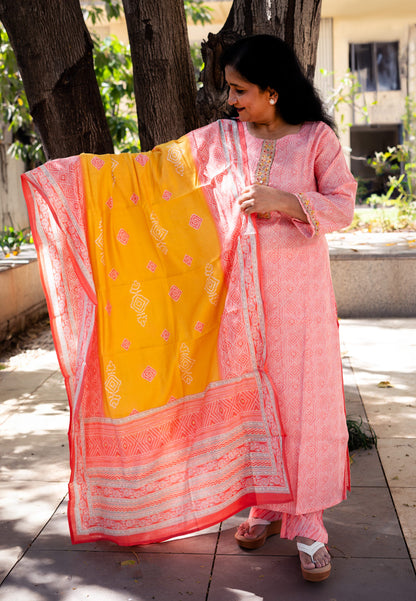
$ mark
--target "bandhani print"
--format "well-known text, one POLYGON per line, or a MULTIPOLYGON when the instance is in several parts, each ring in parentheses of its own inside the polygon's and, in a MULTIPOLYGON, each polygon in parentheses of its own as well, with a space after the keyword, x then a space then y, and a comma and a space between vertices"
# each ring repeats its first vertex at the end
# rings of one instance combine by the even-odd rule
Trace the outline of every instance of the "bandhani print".
POLYGON ((130 236, 129 235, 127 231, 122 228, 121 228, 118 233, 117 235, 117 239, 121 244, 126 245, 127 245, 130 236))
POLYGON ((22 177, 49 306, 54 340, 67 387, 72 419, 69 433, 71 464, 68 513, 72 541, 76 543, 107 539, 122 545, 148 544, 199 530, 219 522, 249 506, 291 499, 283 452, 283 442, 274 390, 262 362, 264 338, 258 330, 264 320, 257 270, 256 237, 251 222, 236 209, 236 199, 249 180, 240 124, 230 121, 220 121, 147 153, 72 157, 49 162, 22 177), (236 344, 236 315, 240 325, 236 344), (167 203, 163 196, 165 191, 172 193, 167 203))
POLYGON ((184 176, 184 167, 182 155, 179 145, 173 145, 168 147, 167 160, 174 164, 176 171, 180 176, 184 176))
POLYGON ((116 409, 122 397, 118 394, 121 386, 121 381, 117 378, 116 373, 116 367, 112 361, 110 361, 107 366, 106 371, 106 379, 104 385, 106 391, 110 406, 116 409))
POLYGON ((157 246, 165 255, 168 251, 167 245, 164 240, 165 240, 168 230, 167 230, 160 226, 158 217, 153 212, 150 216, 150 220, 152 225, 150 232, 153 237, 157 243, 157 246))
POLYGON ((199 331, 197 332, 201 332, 203 331, 204 325, 201 321, 197 321, 195 325, 195 330, 199 331))
POLYGON ((122 348, 126 350, 130 350, 129 349, 131 345, 131 342, 126 338, 122 341, 121 346, 122 348))
POLYGON ((202 218, 199 216, 195 214, 192 214, 190 218, 189 225, 193 228, 197 230, 201 227, 202 222, 202 218))
POLYGON ((155 377, 157 374, 156 370, 151 367, 152 366, 147 366, 143 372, 142 375, 143 379, 147 380, 148 382, 152 382, 152 381, 155 377))
POLYGON ((145 166, 149 158, 147 155, 143 154, 140 154, 136 156, 135 159, 141 166, 145 166))
POLYGON ((130 292, 133 296, 131 301, 130 306, 135 312, 137 317, 137 322, 143 327, 146 325, 147 319, 146 309, 149 303, 149 299, 146 298, 142 293, 141 289, 141 285, 136 279, 130 288, 130 292))
POLYGON ((207 277, 205 285, 205 290, 208 294, 209 300, 212 304, 216 305, 218 301, 218 289, 220 282, 214 275, 214 270, 213 265, 207 264, 205 268, 205 274, 207 277))
POLYGON ((182 294, 182 292, 176 285, 172 285, 169 291, 169 296, 176 302, 178 302, 182 294))
POLYGON ((192 368, 195 362, 195 359, 192 359, 190 355, 190 350, 188 346, 183 342, 180 348, 179 359, 179 367, 181 375, 182 380, 187 384, 191 383, 193 379, 192 372, 192 368))
POLYGON ((104 246, 103 233, 102 222, 101 220, 98 226, 99 234, 100 235, 96 238, 95 242, 99 249, 100 256, 100 260, 103 264, 105 263, 104 254, 104 246))

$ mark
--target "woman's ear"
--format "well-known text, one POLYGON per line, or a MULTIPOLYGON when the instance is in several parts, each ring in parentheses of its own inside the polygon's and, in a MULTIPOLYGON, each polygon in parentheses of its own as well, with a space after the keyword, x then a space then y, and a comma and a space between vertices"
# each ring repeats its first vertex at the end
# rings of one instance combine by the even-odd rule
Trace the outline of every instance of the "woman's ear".
POLYGON ((269 103, 272 105, 276 104, 279 96, 277 92, 271 88, 269 88, 271 87, 267 88, 266 92, 268 92, 269 96, 269 103))

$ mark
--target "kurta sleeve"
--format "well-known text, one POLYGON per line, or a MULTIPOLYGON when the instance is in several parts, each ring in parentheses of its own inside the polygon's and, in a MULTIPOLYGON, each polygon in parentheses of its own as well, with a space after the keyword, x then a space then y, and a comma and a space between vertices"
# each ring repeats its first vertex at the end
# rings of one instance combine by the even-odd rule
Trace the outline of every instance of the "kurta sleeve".
POLYGON ((302 190, 295 194, 299 201, 308 219, 308 224, 296 219, 292 220, 297 228, 308 238, 347 227, 353 220, 355 199, 357 184, 346 163, 339 140, 331 128, 321 122, 317 127, 316 136, 310 152, 313 154, 316 190, 302 190))

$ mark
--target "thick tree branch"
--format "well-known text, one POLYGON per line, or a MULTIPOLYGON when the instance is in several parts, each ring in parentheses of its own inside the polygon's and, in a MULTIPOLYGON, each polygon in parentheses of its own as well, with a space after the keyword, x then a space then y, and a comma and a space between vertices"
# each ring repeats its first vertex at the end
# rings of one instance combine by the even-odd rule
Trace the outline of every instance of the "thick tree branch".
POLYGON ((93 67, 92 50, 92 41, 83 19, 79 0, 38 0, 34 2, 17 2, 13 0, 0 0, 0 17, 15 52, 35 126, 40 135, 47 158, 51 159, 73 155, 83 152, 105 153, 114 151, 93 67))
POLYGON ((130 42, 134 73, 136 102, 141 146, 143 150, 149 150, 157 144, 179 137, 199 125, 196 110, 196 84, 190 53, 183 0, 123 0, 130 42))
MULTIPOLYGON (((198 92, 197 101, 198 111, 201 123, 207 123, 222 117, 227 114, 227 92, 225 82, 219 64, 219 58, 224 48, 232 43, 241 36, 263 33, 267 33, 277 35, 289 43, 294 49, 308 77, 313 80, 315 67, 321 8, 321 0, 288 0, 284 1, 246 0, 234 0, 228 17, 221 31, 217 34, 209 34, 207 41, 203 42, 201 49, 205 67, 201 75, 201 80, 204 85, 198 92)), ((270 60, 270 56, 263 59, 270 60)))

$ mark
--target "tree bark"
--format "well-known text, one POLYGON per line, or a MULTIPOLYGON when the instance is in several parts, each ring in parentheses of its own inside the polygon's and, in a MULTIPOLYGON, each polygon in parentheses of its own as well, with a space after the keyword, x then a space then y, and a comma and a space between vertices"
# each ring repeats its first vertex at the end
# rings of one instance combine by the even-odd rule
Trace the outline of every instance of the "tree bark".
POLYGON ((183 0, 123 0, 129 36, 133 64, 140 144, 143 150, 148 150, 158 144, 178 137, 199 126, 196 109, 196 83, 190 53, 183 0))
POLYGON ((12 0, 0 0, 0 18, 8 34, 16 56, 35 126, 40 135, 47 158, 51 159, 75 155, 82 152, 103 153, 113 153, 113 146, 93 67, 92 41, 84 22, 79 0, 33 0, 29 2, 12 0))
POLYGON ((198 91, 197 104, 201 124, 209 123, 228 114, 227 101, 227 89, 223 74, 219 65, 219 59, 224 49, 242 36, 263 33, 274 34, 285 40, 295 51, 307 77, 312 80, 314 75, 318 40, 321 8, 321 0, 234 0, 225 24, 218 34, 209 34, 207 42, 203 42, 201 49, 205 67, 201 74, 202 88, 198 91))

